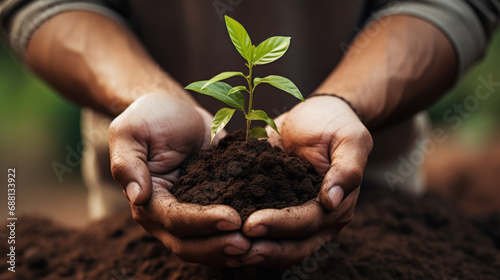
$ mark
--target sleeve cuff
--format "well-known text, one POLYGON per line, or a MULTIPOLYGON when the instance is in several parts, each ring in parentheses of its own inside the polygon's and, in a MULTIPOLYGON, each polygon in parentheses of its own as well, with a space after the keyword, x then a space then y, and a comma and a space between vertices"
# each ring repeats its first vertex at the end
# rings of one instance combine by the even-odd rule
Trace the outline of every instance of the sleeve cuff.
POLYGON ((475 63, 484 55, 487 43, 486 35, 479 20, 471 9, 464 1, 450 0, 434 0, 430 1, 410 2, 398 2, 375 13, 370 20, 375 20, 385 16, 394 15, 409 15, 417 17, 427 21, 439 28, 449 39, 455 49, 458 61, 457 66, 457 70, 456 81, 475 63))
POLYGON ((15 54, 19 56, 24 62, 27 46, 32 35, 45 21, 58 14, 69 11, 88 11, 100 14, 121 23, 125 25, 125 20, 118 14, 104 6, 95 3, 85 2, 62 2, 59 0, 50 0, 48 1, 34 1, 22 9, 13 17, 9 34, 9 42, 15 54))

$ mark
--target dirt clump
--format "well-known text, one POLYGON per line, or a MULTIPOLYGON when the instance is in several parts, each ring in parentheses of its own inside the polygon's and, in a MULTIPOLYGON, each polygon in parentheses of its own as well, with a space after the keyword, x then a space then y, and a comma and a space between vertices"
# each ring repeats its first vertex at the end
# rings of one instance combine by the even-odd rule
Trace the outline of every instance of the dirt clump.
POLYGON ((311 164, 298 157, 289 155, 280 149, 272 146, 265 140, 259 140, 252 138, 245 142, 245 133, 241 129, 221 140, 218 145, 210 149, 202 151, 199 156, 191 158, 182 165, 180 171, 180 176, 171 191, 180 201, 204 205, 221 204, 228 205, 236 209, 241 216, 243 221, 254 211, 268 208, 281 209, 286 207, 300 205, 316 197, 321 186, 322 177, 317 174, 311 164))

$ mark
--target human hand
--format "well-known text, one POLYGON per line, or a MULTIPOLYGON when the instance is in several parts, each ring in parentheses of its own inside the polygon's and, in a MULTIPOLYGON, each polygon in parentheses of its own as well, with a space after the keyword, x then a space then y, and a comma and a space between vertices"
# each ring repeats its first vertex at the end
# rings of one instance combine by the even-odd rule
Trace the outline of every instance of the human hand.
POLYGON ((208 112, 192 103, 164 93, 151 93, 137 99, 119 116, 113 121, 109 129, 109 139, 112 175, 123 188, 132 210, 133 218, 149 232, 164 243, 175 254, 186 261, 203 263, 208 265, 217 266, 225 265, 231 256, 245 253, 250 247, 249 241, 237 230, 241 228, 241 219, 237 211, 228 206, 204 206, 179 202, 169 191, 178 174, 178 168, 184 160, 204 147, 208 147, 210 139, 210 125, 212 117, 208 112))
POLYGON ((299 262, 308 257, 316 250, 335 239, 344 226, 352 220, 362 178, 363 171, 373 144, 371 135, 350 107, 343 101, 338 98, 327 96, 318 96, 310 99, 277 118, 276 122, 281 133, 281 137, 271 129, 268 129, 271 144, 284 148, 288 152, 293 152, 309 161, 320 176, 325 176, 318 197, 300 206, 286 208, 281 210, 273 209, 260 210, 252 214, 243 225, 244 236, 263 238, 254 242, 249 252, 239 257, 242 265, 287 266, 299 262))

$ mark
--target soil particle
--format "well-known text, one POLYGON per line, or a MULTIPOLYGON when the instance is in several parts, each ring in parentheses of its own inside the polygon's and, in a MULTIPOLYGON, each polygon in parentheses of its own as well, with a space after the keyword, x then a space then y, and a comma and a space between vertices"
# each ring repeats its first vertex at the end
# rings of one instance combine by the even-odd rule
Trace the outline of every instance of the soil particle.
POLYGON ((226 204, 236 209, 244 222, 251 213, 257 210, 269 208, 281 209, 286 207, 300 205, 316 197, 321 186, 322 179, 308 162, 297 157, 287 154, 279 148, 273 148, 267 141, 250 138, 248 142, 244 142, 244 132, 240 130, 226 137, 220 141, 218 146, 202 151, 199 156, 190 159, 180 168, 180 176, 171 191, 180 201, 205 205, 220 204, 226 204))

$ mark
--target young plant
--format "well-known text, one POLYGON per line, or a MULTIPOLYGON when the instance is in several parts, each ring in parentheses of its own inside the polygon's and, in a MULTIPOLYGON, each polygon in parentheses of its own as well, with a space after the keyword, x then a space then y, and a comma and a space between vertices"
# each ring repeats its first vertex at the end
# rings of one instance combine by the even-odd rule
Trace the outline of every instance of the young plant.
POLYGON ((189 84, 185 89, 191 90, 206 95, 213 97, 223 102, 233 108, 221 108, 215 115, 211 125, 211 143, 216 134, 222 130, 231 119, 235 111, 240 111, 244 114, 247 121, 246 134, 246 142, 249 136, 256 138, 268 138, 266 130, 262 127, 257 127, 250 129, 252 120, 257 120, 264 121, 279 134, 279 132, 273 120, 262 110, 253 110, 253 99, 255 90, 257 86, 264 83, 269 84, 294 96, 304 102, 302 94, 292 81, 286 78, 275 75, 271 75, 264 78, 253 77, 253 68, 258 65, 264 65, 275 61, 284 55, 288 49, 290 44, 290 37, 283 37, 277 36, 269 38, 261 43, 256 47, 252 43, 250 38, 247 32, 243 26, 232 18, 225 16, 225 21, 230 38, 237 50, 246 61, 245 65, 248 67, 248 75, 236 71, 224 72, 219 74, 207 81, 200 81, 189 84), (245 79, 247 84, 233 87, 228 84, 220 81, 237 76, 239 76, 245 79), (247 109, 245 109, 245 101, 242 92, 247 92, 249 96, 247 109))

